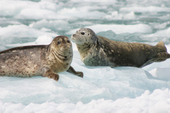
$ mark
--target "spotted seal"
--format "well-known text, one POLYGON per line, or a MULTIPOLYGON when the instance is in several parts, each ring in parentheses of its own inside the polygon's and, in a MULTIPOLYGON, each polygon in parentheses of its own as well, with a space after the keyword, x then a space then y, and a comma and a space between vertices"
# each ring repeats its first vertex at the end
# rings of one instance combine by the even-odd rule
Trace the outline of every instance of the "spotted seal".
POLYGON ((57 81, 59 79, 59 75, 57 73, 65 71, 72 73, 81 77, 83 77, 83 73, 81 72, 76 72, 70 65, 72 61, 73 56, 72 45, 68 37, 64 36, 56 36, 49 45, 38 45, 28 46, 18 47, 6 50, 0 52, 0 76, 8 76, 25 77, 29 77, 39 75, 43 75, 41 76, 52 78, 57 81))
POLYGON ((167 53, 167 50, 162 41, 157 44, 156 46, 152 46, 147 44, 137 43, 130 43, 111 40, 107 38, 101 36, 97 36, 94 31, 88 28, 81 28, 81 29, 71 36, 71 38, 76 44, 81 57, 81 59, 84 63, 85 65, 90 66, 108 66, 112 67, 121 66, 128 66, 141 67, 145 66, 154 62, 158 62, 166 60, 168 58, 170 58, 170 54, 167 53))

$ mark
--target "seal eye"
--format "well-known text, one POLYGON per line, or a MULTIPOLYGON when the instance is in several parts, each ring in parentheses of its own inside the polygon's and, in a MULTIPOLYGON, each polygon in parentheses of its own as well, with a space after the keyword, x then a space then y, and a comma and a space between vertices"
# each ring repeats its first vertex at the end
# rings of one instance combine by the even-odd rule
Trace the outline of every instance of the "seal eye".
POLYGON ((67 43, 70 43, 69 39, 68 41, 67 39, 67 43))
POLYGON ((58 40, 57 45, 61 44, 61 41, 59 41, 58 40))
POLYGON ((83 35, 86 33, 82 32, 80 33, 83 35))

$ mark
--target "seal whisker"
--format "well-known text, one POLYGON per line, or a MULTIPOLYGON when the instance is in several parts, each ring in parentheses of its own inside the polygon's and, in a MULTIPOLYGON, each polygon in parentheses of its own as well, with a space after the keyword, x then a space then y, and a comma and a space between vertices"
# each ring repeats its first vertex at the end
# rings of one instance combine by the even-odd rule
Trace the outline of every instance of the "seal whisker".
POLYGON ((53 50, 52 52, 55 58, 60 61, 61 60, 67 60, 67 56, 69 55, 63 55, 61 51, 58 53, 58 52, 53 50))

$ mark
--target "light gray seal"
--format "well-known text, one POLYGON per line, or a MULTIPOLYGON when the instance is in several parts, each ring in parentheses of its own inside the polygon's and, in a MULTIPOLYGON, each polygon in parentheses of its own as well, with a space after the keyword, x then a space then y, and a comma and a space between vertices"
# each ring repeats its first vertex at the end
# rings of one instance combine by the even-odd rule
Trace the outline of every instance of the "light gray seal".
POLYGON ((53 39, 53 41, 48 45, 38 45, 28 46, 18 47, 6 50, 0 52, 0 76, 6 76, 25 77, 29 77, 39 75, 43 75, 41 76, 52 78, 58 82, 59 76, 57 73, 65 71, 72 73, 81 77, 83 77, 83 73, 81 72, 77 72, 70 66, 72 61, 73 55, 72 45, 71 42, 68 37, 64 36, 58 36, 53 39))
POLYGON ((72 39, 76 44, 81 57, 81 59, 84 63, 85 65, 90 66, 108 66, 112 67, 121 66, 128 66, 141 67, 145 66, 154 62, 158 62, 166 60, 168 58, 170 58, 170 54, 167 53, 167 50, 162 41, 159 42, 156 46, 152 46, 147 44, 137 43, 130 43, 111 40, 107 38, 101 36, 97 36, 94 31, 88 28, 82 28, 70 37, 72 38, 72 39))

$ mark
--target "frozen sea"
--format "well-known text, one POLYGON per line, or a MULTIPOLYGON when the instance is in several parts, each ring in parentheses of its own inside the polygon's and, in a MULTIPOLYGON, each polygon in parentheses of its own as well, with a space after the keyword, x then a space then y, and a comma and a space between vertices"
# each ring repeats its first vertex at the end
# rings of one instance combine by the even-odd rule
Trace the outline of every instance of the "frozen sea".
MULTIPOLYGON (((170 113, 170 59, 160 63, 153 63, 143 68, 127 67, 118 67, 114 68, 106 67, 92 67, 86 66, 81 62, 79 53, 74 42, 73 42, 74 57, 72 65, 76 70, 84 72, 84 78, 80 78, 66 72, 60 73, 59 72, 60 78, 58 82, 48 78, 39 76, 30 78, 0 77, 0 113, 170 113)), ((101 35, 113 40, 129 42, 139 42, 154 45, 163 40, 170 54, 170 0, 87 0, 0 0, 0 50, 4 50, 13 47, 26 45, 49 44, 54 37, 58 35, 64 35, 70 37, 78 29, 84 27, 88 27, 94 30, 99 35, 101 35)))

